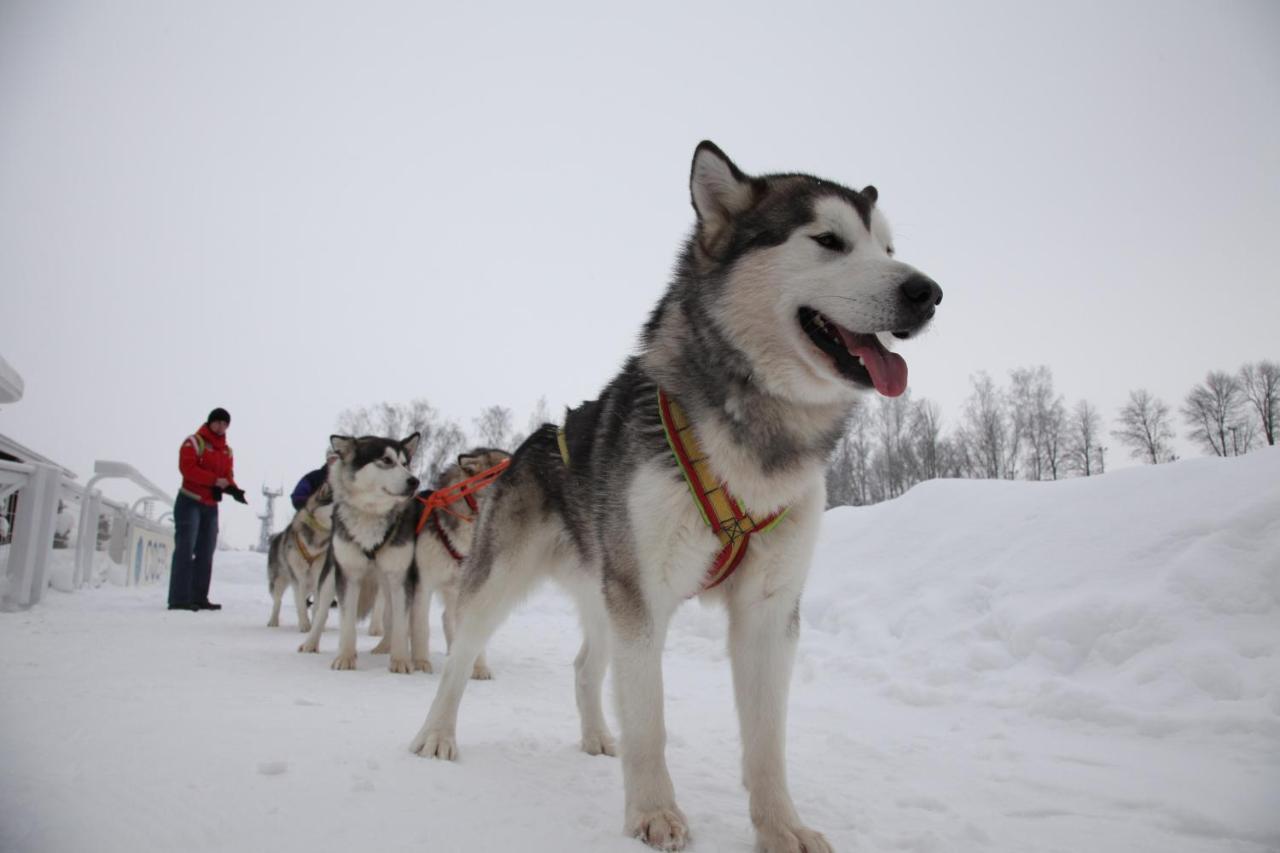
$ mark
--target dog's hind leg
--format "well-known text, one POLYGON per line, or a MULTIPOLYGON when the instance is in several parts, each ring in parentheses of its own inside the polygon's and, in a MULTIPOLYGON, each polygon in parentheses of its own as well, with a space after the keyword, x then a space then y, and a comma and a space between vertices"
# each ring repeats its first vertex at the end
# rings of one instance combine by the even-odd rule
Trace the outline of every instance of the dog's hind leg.
POLYGON ((388 582, 388 593, 389 597, 386 612, 389 618, 387 637, 390 641, 390 654, 389 669, 391 673, 410 674, 413 670, 410 659, 409 636, 410 607, 411 603, 403 579, 392 577, 388 582))
POLYGON ((273 604, 267 627, 278 627, 283 595, 288 584, 287 575, 288 568, 283 571, 273 572, 270 592, 272 597, 273 604))
MULTIPOLYGON (((383 636, 385 632, 385 624, 386 602, 383 596, 379 596, 374 605, 368 628, 368 636, 383 636)), ((382 648, 380 643, 375 649, 374 653, 385 653, 388 649, 382 648)))
POLYGON ((413 669, 429 673, 433 671, 429 658, 429 612, 432 593, 426 584, 419 580, 414 589, 410 602, 410 650, 413 669))
POLYGON ((602 689, 610 654, 609 646, 610 630, 608 616, 597 583, 587 579, 569 589, 577 603, 584 634, 583 644, 574 662, 575 672, 575 694, 580 717, 582 735, 581 749, 591 755, 617 755, 616 744, 606 722, 603 711, 602 689))
POLYGON ((391 607, 391 591, 385 580, 379 576, 379 589, 371 617, 369 632, 369 636, 381 636, 379 642, 370 650, 370 654, 388 654, 391 650, 391 639, 389 627, 391 607))
MULTIPOLYGON (((345 584, 339 592, 340 618, 340 636, 338 653, 330 665, 333 670, 356 670, 357 653, 356 648, 356 637, 359 607, 360 589, 367 578, 345 576, 345 584)), ((377 571, 372 565, 366 567, 366 571, 377 571)))
POLYGON ((318 645, 320 636, 324 630, 330 608, 330 603, 334 594, 336 568, 330 565, 326 565, 321 577, 318 590, 315 595, 314 605, 315 610, 308 636, 300 646, 298 652, 318 653, 318 645))
POLYGON ((501 560, 492 559, 491 553, 481 551, 474 554, 468 566, 459 600, 459 611, 454 640, 440 683, 426 719, 410 746, 410 750, 422 756, 453 760, 457 758, 456 723, 459 705, 473 666, 488 640, 513 606, 528 590, 539 576, 533 567, 523 560, 521 565, 514 564, 510 553, 501 560))
MULTIPOLYGON (((458 604, 458 589, 456 585, 449 585, 442 590, 442 597, 444 601, 442 620, 448 651, 452 649, 454 635, 456 628, 458 604)), ((492 672, 487 664, 483 648, 472 667, 471 678, 477 680, 489 680, 493 678, 492 672)))
POLYGON ((309 584, 305 573, 302 578, 294 577, 293 587, 295 603, 298 618, 297 623, 299 632, 308 632, 311 624, 306 601, 309 590, 307 588, 309 584))

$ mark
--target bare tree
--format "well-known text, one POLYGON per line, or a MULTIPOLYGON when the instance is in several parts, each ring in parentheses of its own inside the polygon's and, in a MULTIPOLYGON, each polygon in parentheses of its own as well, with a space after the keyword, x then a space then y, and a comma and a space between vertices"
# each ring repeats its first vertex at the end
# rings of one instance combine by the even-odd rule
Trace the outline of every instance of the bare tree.
POLYGON ((1027 478, 1037 480, 1049 478, 1057 479, 1062 468, 1064 448, 1063 436, 1066 417, 1065 408, 1061 396, 1054 392, 1052 372, 1044 365, 1033 368, 1021 368, 1010 371, 1011 386, 1008 398, 1010 409, 1010 421, 1020 440, 1027 478))
POLYGON ((1120 428, 1110 433, 1128 447, 1133 458, 1156 464, 1172 460, 1172 455, 1169 443, 1175 436, 1169 422, 1171 417, 1169 407, 1145 389, 1130 391, 1129 401, 1120 411, 1120 428))
POLYGON ((510 409, 499 405, 493 405, 482 410, 481 414, 473 420, 480 444, 488 447, 507 450, 511 450, 512 428, 512 413, 510 409))
POLYGON ((406 403, 383 402, 370 407, 351 408, 341 412, 337 419, 336 428, 339 433, 350 435, 375 435, 399 439, 416 432, 420 435, 419 448, 410 466, 412 472, 424 482, 431 482, 462 448, 465 439, 460 428, 454 423, 441 417, 425 398, 416 398, 406 403))
POLYGON ((870 419, 865 405, 861 403, 855 406, 846 425, 846 432, 838 444, 827 469, 828 507, 848 505, 865 505, 870 503, 871 456, 870 419))
POLYGON ((1191 430, 1190 437, 1214 454, 1220 456, 1238 455, 1247 450, 1252 434, 1244 417, 1245 397, 1239 379, 1221 371, 1210 371, 1203 383, 1196 386, 1190 391, 1180 412, 1191 430))
POLYGON ((1240 382, 1245 398, 1253 408, 1258 420, 1258 424, 1267 444, 1274 446, 1280 421, 1280 363, 1264 360, 1254 364, 1245 364, 1240 370, 1240 382))
POLYGON ((1085 476, 1101 473, 1101 452, 1100 441, 1102 426, 1100 417, 1096 409, 1086 400, 1080 400, 1072 411, 1067 426, 1066 453, 1066 461, 1069 468, 1085 476))
POLYGON ((1008 470, 1010 439, 1010 426, 995 385, 988 374, 981 372, 971 378, 972 392, 966 402, 963 424, 964 443, 970 454, 970 467, 974 475, 981 478, 995 479, 1005 476, 1008 470))
POLYGON ((919 399, 913 404, 910 417, 911 429, 911 440, 917 465, 917 481, 937 478, 942 476, 944 449, 942 436, 941 411, 937 404, 926 399, 919 399))
POLYGON ((444 469, 455 462, 457 456, 466 448, 466 436, 460 426, 452 420, 446 420, 437 424, 433 432, 431 442, 418 452, 425 470, 422 477, 422 482, 434 485, 444 469))

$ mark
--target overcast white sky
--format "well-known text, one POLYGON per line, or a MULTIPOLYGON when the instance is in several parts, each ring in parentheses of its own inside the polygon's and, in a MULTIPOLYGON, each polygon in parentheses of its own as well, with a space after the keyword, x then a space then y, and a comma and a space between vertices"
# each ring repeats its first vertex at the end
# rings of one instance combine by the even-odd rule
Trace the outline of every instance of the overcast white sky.
MULTIPOLYGON (((937 400, 954 425, 974 373, 1047 363, 1069 403, 1086 396, 1111 419, 1131 388, 1145 386, 1174 406, 1206 371, 1280 355, 1280 240, 1280 3, 1266 2, 628 4, 444 4, 308 2, 1 2, 0 9, 0 353, 26 378, 26 398, 0 411, 0 431, 89 476, 94 458, 120 458, 176 492, 176 448, 216 404, 230 409, 239 480, 250 490, 292 483, 317 463, 340 409, 421 395, 466 427, 484 405, 511 406, 519 426, 542 394, 553 410, 594 396, 629 352, 693 219, 687 196, 688 161, 698 140, 713 138, 748 172, 806 171, 857 186, 876 183, 902 258, 937 278, 947 295, 931 335, 904 348, 913 394, 937 400)), ((222 529, 237 546, 257 539, 253 509, 225 504, 222 529)))

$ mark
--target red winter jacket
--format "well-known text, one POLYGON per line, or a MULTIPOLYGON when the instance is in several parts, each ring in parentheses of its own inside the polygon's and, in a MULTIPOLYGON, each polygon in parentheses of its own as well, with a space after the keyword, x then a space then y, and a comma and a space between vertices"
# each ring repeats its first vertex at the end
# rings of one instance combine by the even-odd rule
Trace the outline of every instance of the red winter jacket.
POLYGON ((207 505, 216 506, 212 491, 217 479, 224 478, 234 485, 232 449, 227 445, 225 436, 215 435, 205 423, 183 442, 180 449, 179 468, 183 478, 181 491, 207 505))

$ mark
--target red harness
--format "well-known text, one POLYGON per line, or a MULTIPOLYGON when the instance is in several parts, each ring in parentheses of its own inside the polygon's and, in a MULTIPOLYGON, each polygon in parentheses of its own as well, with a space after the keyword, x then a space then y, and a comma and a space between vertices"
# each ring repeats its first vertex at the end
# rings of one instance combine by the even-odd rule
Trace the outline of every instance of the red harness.
POLYGON ((452 558, 461 563, 464 556, 458 552, 434 516, 436 510, 444 511, 468 523, 474 523, 479 508, 474 494, 492 484, 510 465, 509 457, 496 465, 471 477, 432 492, 425 496, 415 496, 423 507, 415 529, 416 534, 420 534, 428 522, 452 558), (471 511, 471 515, 463 515, 450 507, 460 500, 464 500, 471 511))

